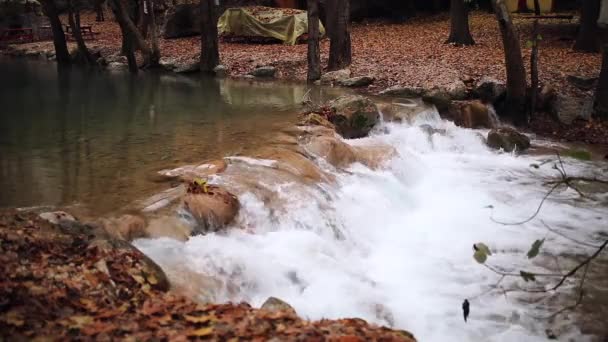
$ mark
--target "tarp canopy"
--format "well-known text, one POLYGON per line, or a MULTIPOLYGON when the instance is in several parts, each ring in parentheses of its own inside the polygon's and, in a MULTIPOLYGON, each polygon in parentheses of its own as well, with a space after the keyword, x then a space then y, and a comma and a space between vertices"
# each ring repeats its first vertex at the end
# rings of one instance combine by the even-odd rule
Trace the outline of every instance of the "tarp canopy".
MULTIPOLYGON (((308 27, 307 12, 293 9, 262 7, 257 6, 255 7, 248 7, 230 8, 225 11, 218 21, 218 30, 220 35, 226 36, 249 37, 260 37, 275 38, 287 44, 292 45, 296 44, 298 38, 303 35, 308 33, 308 27)), ((319 23, 321 36, 325 35, 325 30, 322 24, 319 23)))

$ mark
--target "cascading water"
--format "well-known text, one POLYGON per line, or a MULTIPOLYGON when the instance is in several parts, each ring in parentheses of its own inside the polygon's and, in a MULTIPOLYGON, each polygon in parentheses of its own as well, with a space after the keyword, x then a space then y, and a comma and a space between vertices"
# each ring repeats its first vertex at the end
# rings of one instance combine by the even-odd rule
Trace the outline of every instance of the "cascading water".
MULTIPOLYGON (((184 242, 169 239, 139 240, 137 246, 159 263, 174 278, 189 274, 189 278, 209 277, 221 284, 210 298, 215 301, 246 301, 257 307, 271 295, 289 302, 302 317, 311 319, 355 317, 413 332, 420 341, 530 341, 546 339, 543 322, 529 317, 546 313, 533 304, 522 303, 515 294, 506 298, 498 290, 485 293, 500 277, 474 261, 472 247, 475 242, 486 242, 495 253, 489 262, 512 272, 522 270, 543 271, 542 263, 531 263, 525 255, 534 240, 547 238, 543 251, 554 254, 584 252, 581 248, 558 236, 549 234, 540 220, 570 234, 576 233, 579 239, 588 239, 605 224, 608 214, 605 206, 589 203, 578 205, 571 201, 577 194, 571 190, 559 190, 546 202, 537 218, 521 226, 505 226, 492 221, 520 221, 531 216, 548 190, 542 184, 544 178, 557 175, 550 165, 537 169, 529 166, 552 156, 520 156, 492 151, 485 146, 478 130, 461 129, 439 118, 436 112, 428 111, 407 124, 384 123, 371 137, 349 142, 354 145, 367 145, 381 142, 392 145, 400 153, 384 169, 373 171, 356 163, 346 173, 326 168, 336 176, 336 182, 306 185, 266 177, 263 172, 251 173, 251 179, 273 190, 274 201, 266 201, 254 192, 240 195, 242 209, 234 228, 226 232, 193 237, 184 242), (471 301, 471 315, 467 324, 463 321, 461 305, 466 297, 471 301), (430 136, 420 127, 424 123, 446 132, 430 136)), ((567 159, 565 163, 569 174, 590 173, 592 165, 567 159)), ((259 168, 269 162, 244 159, 239 161, 259 168)), ((522 281, 513 277, 502 284, 508 287, 522 281)), ((214 182, 230 182, 220 176, 214 182)))

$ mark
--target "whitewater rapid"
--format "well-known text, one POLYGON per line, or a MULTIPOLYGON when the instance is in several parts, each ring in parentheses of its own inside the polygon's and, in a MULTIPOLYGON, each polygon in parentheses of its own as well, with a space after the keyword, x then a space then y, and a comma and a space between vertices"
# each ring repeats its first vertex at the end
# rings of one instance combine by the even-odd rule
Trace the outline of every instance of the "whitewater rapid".
MULTIPOLYGON (((592 242, 593 235, 602 229, 608 217, 606 206, 590 203, 576 205, 577 194, 571 190, 560 189, 546 202, 537 218, 521 226, 505 226, 492 221, 490 217, 508 222, 524 220, 533 214, 548 189, 541 182, 558 173, 548 164, 538 169, 529 166, 552 157, 498 153, 487 148, 481 138, 486 131, 463 129, 439 118, 436 112, 428 111, 409 124, 384 123, 368 138, 348 142, 354 145, 388 143, 397 149, 399 156, 391 160, 384 170, 373 171, 357 163, 346 172, 335 172, 336 182, 302 188, 293 184, 269 184, 284 204, 278 213, 253 194, 240 195, 242 208, 234 228, 222 233, 193 237, 184 242, 164 238, 138 240, 135 244, 175 277, 186 273, 219 279, 225 285, 214 296, 213 301, 247 301, 257 308, 271 295, 291 303, 301 317, 310 319, 356 317, 410 331, 421 341, 546 341, 545 323, 530 316, 546 314, 545 309, 519 301, 517 293, 507 297, 497 291, 478 296, 498 280, 498 276, 476 262, 472 256, 474 243, 484 242, 494 251, 489 263, 517 273, 520 269, 542 271, 540 263, 532 264, 525 255, 534 240, 547 238, 543 253, 587 253, 585 249, 547 231, 541 220, 581 240, 592 242), (461 305, 466 297, 471 301, 471 314, 468 324, 463 321, 461 305), (420 128, 420 124, 428 124, 447 133, 429 136, 420 128)), ((593 164, 564 159, 569 174, 590 174, 597 168, 593 164)), ((502 284, 509 287, 521 282, 510 278, 502 284)), ((573 328, 568 334, 578 334, 573 328)))

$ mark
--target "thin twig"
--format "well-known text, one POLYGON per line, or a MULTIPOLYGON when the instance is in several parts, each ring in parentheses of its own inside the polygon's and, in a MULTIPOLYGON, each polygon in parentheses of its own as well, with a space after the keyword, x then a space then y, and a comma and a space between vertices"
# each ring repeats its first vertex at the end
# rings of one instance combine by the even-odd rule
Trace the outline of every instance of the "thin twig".
POLYGON ((518 222, 505 222, 499 221, 494 218, 492 213, 490 219, 494 222, 503 225, 507 226, 511 226, 522 225, 531 221, 539 214, 545 202, 548 198, 562 183, 556 183, 550 190, 543 198, 540 203, 533 215, 528 218, 528 219, 518 222))
POLYGON ((591 244, 577 240, 566 235, 556 230, 551 227, 543 220, 541 220, 541 223, 551 232, 563 238, 575 243, 585 246, 593 248, 600 248, 600 246, 598 245, 591 244))
POLYGON ((606 240, 593 254, 588 257, 582 262, 580 263, 569 272, 563 276, 563 278, 552 288, 549 290, 555 290, 561 286, 562 286, 566 279, 570 277, 576 273, 579 269, 587 265, 599 255, 608 245, 608 240, 606 240))
POLYGON ((541 319, 546 320, 554 318, 559 315, 567 311, 573 310, 577 308, 582 302, 585 294, 583 287, 586 279, 588 270, 590 263, 585 265, 584 272, 578 287, 578 294, 576 302, 573 304, 565 307, 551 314, 552 315, 542 317, 530 315, 529 316, 537 319, 541 319))
MULTIPOLYGON (((504 272, 497 269, 489 265, 485 264, 482 265, 489 269, 493 272, 497 274, 502 276, 517 277, 521 277, 521 274, 519 273, 504 272)), ((535 276, 552 277, 560 277, 560 278, 564 276, 564 274, 552 273, 535 273, 529 272, 535 276)))

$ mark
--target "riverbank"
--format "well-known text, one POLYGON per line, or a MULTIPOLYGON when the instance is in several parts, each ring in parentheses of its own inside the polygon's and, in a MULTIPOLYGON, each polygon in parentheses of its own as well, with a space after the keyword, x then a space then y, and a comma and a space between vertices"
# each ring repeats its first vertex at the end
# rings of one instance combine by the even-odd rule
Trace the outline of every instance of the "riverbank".
MULTIPOLYGON (((403 24, 390 24, 383 22, 354 23, 352 28, 353 62, 350 68, 352 76, 368 76, 374 79, 373 83, 358 90, 365 93, 377 93, 389 87, 418 87, 429 89, 448 86, 457 82, 465 83, 470 97, 477 83, 485 77, 505 83, 504 58, 498 29, 494 15, 475 11, 471 15, 471 30, 477 45, 466 47, 457 47, 444 44, 449 28, 449 18, 444 14, 413 19, 403 24)), ((608 144, 608 133, 604 130, 595 131, 584 124, 573 123, 573 119, 580 114, 588 120, 588 109, 593 96, 593 83, 599 72, 602 57, 598 54, 578 53, 571 50, 576 31, 576 20, 567 21, 551 19, 542 21, 540 33, 544 38, 541 43, 539 69, 541 84, 553 89, 559 97, 557 109, 542 109, 552 113, 544 113, 530 126, 536 134, 569 141, 583 141, 596 144, 608 144)), ((280 79, 304 81, 306 76, 306 45, 252 44, 220 42, 221 63, 226 67, 229 76, 237 78, 247 77, 256 67, 269 66, 276 68, 276 77, 280 79)), ((96 22, 94 13, 83 13, 82 21, 99 33, 96 40, 87 43, 91 50, 99 52, 108 67, 126 70, 126 59, 120 55, 121 36, 118 25, 114 21, 96 22)), ((163 64, 173 71, 192 71, 198 61, 200 48, 200 37, 190 37, 177 39, 161 39, 160 44, 163 64)), ((8 54, 53 57, 52 41, 10 46, 8 54)), ((520 38, 525 60, 529 59, 531 50, 525 47, 532 28, 531 21, 517 16, 513 19, 520 32, 520 38)), ((329 42, 326 38, 321 43, 322 64, 326 66, 329 52, 329 42)))
POLYGON ((54 340, 105 340, 133 338, 139 340, 159 339, 182 340, 201 338, 216 340, 267 340, 271 339, 308 341, 322 339, 341 341, 364 341, 382 339, 392 341, 415 341, 411 334, 370 325, 359 319, 325 320, 314 322, 303 320, 288 310, 278 311, 254 309, 246 304, 199 304, 171 292, 162 271, 139 251, 127 243, 109 239, 93 227, 71 221, 65 221, 60 224, 51 224, 32 212, 2 211, 0 218, 0 338, 8 340, 31 340, 42 337, 54 340))

